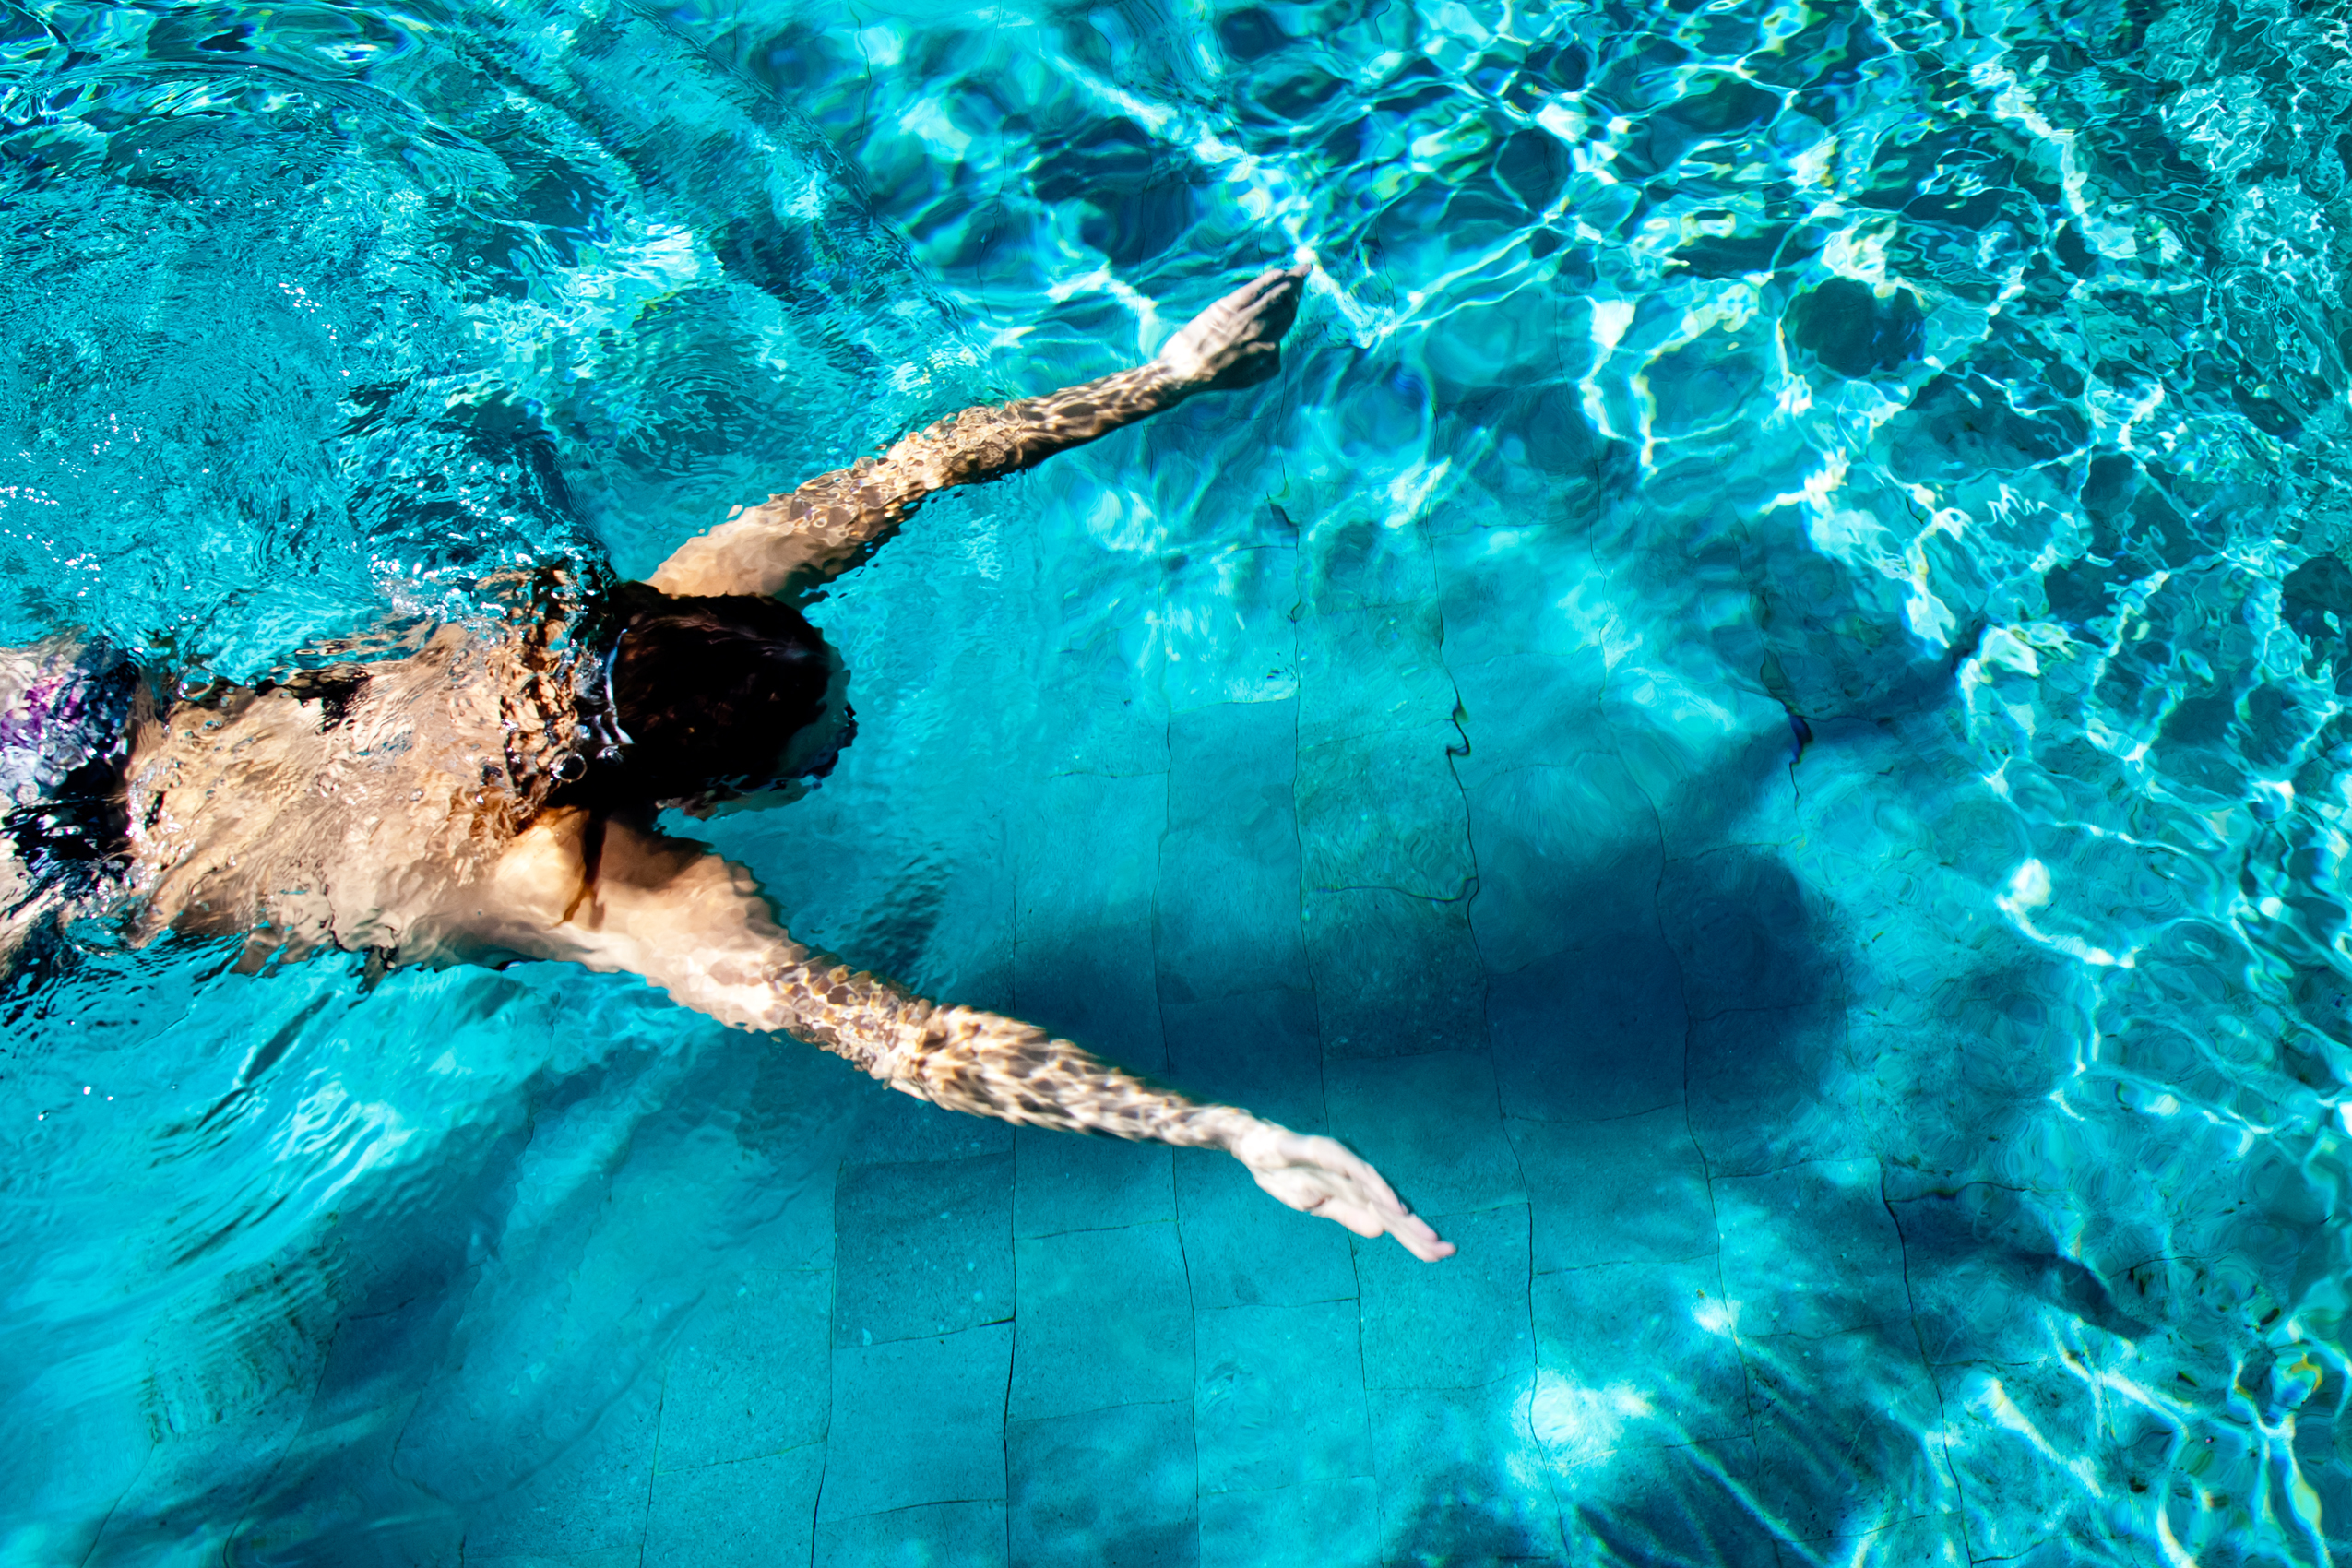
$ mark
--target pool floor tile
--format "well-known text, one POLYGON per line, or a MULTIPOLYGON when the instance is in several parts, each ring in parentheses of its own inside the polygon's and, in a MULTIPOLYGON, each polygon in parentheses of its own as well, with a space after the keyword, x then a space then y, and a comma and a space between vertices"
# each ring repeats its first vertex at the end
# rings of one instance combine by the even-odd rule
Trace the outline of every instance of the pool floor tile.
POLYGON ((1306 614, 1299 622, 1300 719, 1297 742, 1301 750, 1352 737, 1395 734, 1449 720, 1458 702, 1453 677, 1442 655, 1443 627, 1436 602, 1385 604, 1306 614))
POLYGON ((2132 1329, 2107 1285, 2066 1252, 2025 1195, 2007 1187, 1978 1182, 1962 1189, 1890 1203, 1904 1251, 1906 1276, 1923 1350, 1931 1367, 1964 1362, 2022 1363, 2043 1359, 2053 1351, 2052 1333, 2044 1314, 2054 1299, 2085 1322, 2113 1332, 2132 1329))
POLYGON ((1358 1282, 1348 1233, 1334 1222, 1291 1210, 1258 1188, 1246 1168, 1220 1150, 1178 1149, 1174 1160, 1179 1216, 1194 1309, 1260 1304, 1296 1304, 1357 1297, 1358 1282))
POLYGON ((934 1339, 909 1340, 834 1351, 834 1412, 827 1443, 835 1460, 828 1465, 818 1513, 819 1523, 933 1503, 996 1500, 1004 1496, 1004 1423, 1015 1333, 1010 1325, 996 1324, 934 1339))
POLYGON ((1373 1390, 1367 1393, 1381 1508, 1381 1558, 1384 1562, 1485 1562, 1499 1559, 1558 1560, 1562 1550, 1559 1511, 1526 1416, 1529 1378, 1520 1376, 1477 1387, 1428 1390, 1373 1390))
MULTIPOLYGON (((813 1568, 1007 1568, 1008 1551, 1005 1506, 1000 1501, 930 1504, 827 1523, 816 1527, 813 1568)), ((779 1551, 772 1560, 782 1563, 793 1561, 779 1551)))
MULTIPOLYGON (((742 1271, 830 1272, 834 1266, 837 1234, 836 1197, 840 1171, 848 1167, 844 1159, 828 1159, 799 1187, 774 1203, 773 1218, 755 1222, 743 1238, 737 1261, 742 1271)), ((862 1098, 871 1079, 857 1084, 856 1093, 862 1098)), ((906 1099, 909 1097, 885 1092, 885 1097, 906 1099)))
POLYGON ((656 1479, 644 1543, 644 1568, 764 1568, 770 1563, 804 1562, 811 1549, 813 1522, 827 1459, 825 1444, 814 1443, 756 1458, 665 1474, 656 1479))
POLYGON ((1155 945, 1161 1000, 1182 1002, 1277 987, 1306 988, 1310 980, 1300 933, 1296 829, 1288 813, 1269 807, 1265 815, 1241 828, 1172 828, 1162 845, 1161 875, 1156 909, 1155 945))
POLYGON ((1863 1159, 1801 1164, 1760 1176, 1718 1178, 1713 1185, 1723 1244, 1722 1277, 1743 1339, 1794 1333, 1815 1337, 1899 1320, 1908 1336, 1910 1303, 1901 1237, 1882 1197, 1878 1162, 1863 1159))
POLYGON ((1369 1476, 1302 1482, 1273 1490, 1204 1493, 1200 1500, 1201 1562, 1218 1568, 1369 1568, 1380 1561, 1379 1484, 1369 1476))
POLYGON ((944 1110, 869 1080, 858 1087, 858 1121, 849 1134, 841 1172, 844 1177, 859 1165, 960 1159, 1011 1153, 1013 1127, 1008 1123, 944 1110))
POLYGON ((1788 867, 1769 849, 1735 845, 1666 862, 1657 897, 1663 927, 1681 964, 1686 999, 1694 1018, 1709 1018, 1727 1012, 1789 1009, 1841 1000, 1842 981, 1827 954, 1812 905, 1788 867))
POLYGON ((1014 1272, 1010 1243, 1015 1161, 1007 1155, 962 1159, 852 1166, 843 1169, 836 1195, 837 1259, 833 1343, 847 1347, 944 1335, 1014 1315, 1014 1272))
MULTIPOLYGON (((1935 1372, 1950 1435, 1949 1462, 1969 1506, 1971 1544, 1979 1557, 2024 1557, 2052 1540, 2104 1538, 2117 1531, 2113 1513, 2129 1519, 2128 1503, 2119 1508, 2113 1494, 2132 1497, 2131 1485, 2156 1488, 2180 1482, 2167 1479, 2164 1455, 2172 1437, 2166 1422, 2151 1413, 2140 1419, 2153 1439, 2135 1457, 2108 1471, 2108 1496, 2086 1490, 2082 1478, 2048 1463, 2046 1452, 2097 1453, 2120 1424, 2098 1389, 2076 1368, 2054 1359, 2016 1364, 1944 1367, 1935 1372)), ((2322 1485, 2343 1486, 2342 1466, 2309 1465, 2322 1485)))
POLYGON ((642 1542, 646 1527, 660 1397, 659 1379, 647 1374, 633 1382, 576 1442, 507 1491, 469 1512, 465 1537, 466 1551, 472 1556, 534 1554, 563 1556, 606 1550, 642 1542))
POLYGON ((1868 1534, 1900 1521, 1956 1510, 1960 1503, 1942 1437, 1946 1415, 1907 1322, 1820 1338, 1792 1335, 1763 1339, 1741 1338, 1742 1359, 1748 1372, 1759 1462, 1755 1497, 1792 1540, 1819 1540, 1868 1534))
MULTIPOLYGON (((1787 710, 1766 694, 1719 684, 1707 694, 1715 711, 1702 719, 1688 709, 1659 725, 1657 698, 1669 696, 1670 685, 1639 676, 1626 680, 1621 666, 1601 702, 1627 776, 1657 807, 1657 831, 1670 861, 1685 862, 1732 844, 1742 853, 1757 853, 1757 839, 1797 836, 1794 782, 1789 770, 1792 733, 1787 710)), ((1679 882, 1659 888, 1659 905, 1685 897, 1679 882)))
POLYGON ((1066 775, 1041 779, 1017 837, 1015 1012, 1025 1020, 1139 1073, 1164 1070, 1152 936, 1153 909, 1167 819, 1165 776, 1066 775))
POLYGON ((1269 1489, 1372 1474, 1356 1302, 1343 1301, 1294 1306, 1224 1308, 1202 1312, 1195 1316, 1198 1369, 1194 1414, 1202 1489, 1205 1492, 1269 1489))
POLYGON ((1342 492, 1331 498, 1339 505, 1334 513, 1313 513, 1301 542, 1299 588, 1308 607, 1319 616, 1354 610, 1422 602, 1432 600, 1436 593, 1435 561, 1419 529, 1400 529, 1360 513, 1352 515, 1342 492))
POLYGON ((1046 774, 1138 775, 1165 772, 1168 766, 1168 714, 1164 699, 1142 681, 1111 637, 1100 637, 1079 646, 1062 647, 1045 655, 1036 690, 1036 710, 1030 730, 1028 761, 1046 774))
POLYGON ((718 1281, 684 1326, 670 1353, 660 1405, 658 1468, 666 1471, 751 1458, 823 1440, 831 1401, 830 1374, 832 1272, 752 1271, 718 1281))
POLYGON ((1313 992, 1277 989, 1240 993, 1191 1004, 1170 1003, 1162 1007, 1173 1086, 1196 1099, 1234 1104, 1301 1131, 1322 1131, 1325 1123, 1323 1053, 1313 992))
POLYGON ((1531 1292, 1540 1369, 1532 1419, 1537 1439, 1559 1463, 1580 1462, 1622 1448, 1664 1447, 1752 1435, 1746 1381, 1719 1282, 1715 1257, 1658 1264, 1606 1265, 1536 1277, 1531 1292))
MULTIPOLYGON (((1969 1568, 1970 1562, 1987 1560, 1972 1557, 1958 1514, 1943 1514, 1897 1522, 1861 1536, 1834 1538, 1823 1542, 1779 1543, 1779 1568, 1823 1568, 1827 1564, 1866 1563, 1885 1568, 1969 1568)), ((2047 1565, 2035 1563, 2031 1552, 2001 1560, 2015 1568, 2055 1568, 2062 1554, 2047 1565)))
POLYGON ((1199 1562, 1198 1479, 1194 1452, 1193 1410, 1189 1399, 1181 1403, 1125 1405, 1047 1419, 1007 1422, 1004 1439, 1010 1480, 1007 1506, 1012 1568, 1190 1568, 1199 1562))
POLYGON ((1297 815, 1305 886, 1315 889, 1382 888, 1422 899, 1457 899, 1472 892, 1476 875, 1463 797, 1451 771, 1452 751, 1460 747, 1460 731, 1442 718, 1407 730, 1301 744, 1297 762, 1297 815))
MULTIPOLYGON (((1563 581, 1556 576, 1527 572, 1506 516, 1481 508, 1460 508, 1463 519, 1507 526, 1449 528, 1431 518, 1431 547, 1443 605, 1448 664, 1470 690, 1508 703, 1528 688, 1515 672, 1474 683, 1466 672, 1538 658, 1582 665, 1588 672, 1580 688, 1538 688, 1577 708, 1595 708, 1607 671, 1606 649, 1581 618, 1560 613, 1563 581)), ((1557 566, 1570 581, 1598 574, 1600 564, 1582 541, 1563 538, 1555 544, 1557 566)), ((1549 395, 1562 398, 1569 407, 1544 410, 1536 422, 1583 424, 1574 381, 1549 395)))
POLYGON ((1649 1568, 1660 1564, 1705 1565, 1708 1568, 1779 1568, 1778 1536, 1772 1521, 1759 1516, 1753 1496, 1759 1463, 1755 1443, 1740 1437, 1675 1448, 1620 1450, 1596 1460, 1559 1466, 1551 1476, 1565 1542, 1565 1562, 1574 1568, 1649 1568))
POLYGON ((1289 816, 1296 762, 1298 709, 1295 698, 1258 703, 1224 703, 1172 714, 1169 723, 1168 821, 1170 830, 1231 826, 1259 821, 1269 809, 1289 816))
POLYGON ((1732 1011, 1693 1021, 1688 1032, 1688 1105, 1693 1133, 1716 1175, 1749 1176, 1804 1160, 1856 1158, 1869 1153, 1859 1077, 1850 1067, 1845 1043, 1846 1012, 1833 1004, 1796 1007, 1732 1011))
POLYGON ((1659 1263, 1712 1253, 1717 1247, 1716 1216, 1705 1167, 1680 1107, 1610 1120, 1578 1123, 1514 1121, 1505 1123, 1526 1175, 1534 1220, 1534 1269, 1538 1274, 1609 1263, 1659 1263))
POLYGON ((1479 881, 1467 910, 1484 962, 1494 972, 1506 973, 1570 947, 1606 947, 1620 942, 1662 936, 1657 892, 1663 858, 1654 813, 1614 758, 1587 753, 1552 765, 1519 766, 1481 777, 1475 773, 1476 753, 1456 764, 1474 767, 1464 794, 1479 881))
POLYGON ((1055 1130, 1019 1128, 1016 1130, 1013 1234, 1021 1238, 1148 1223, 1169 1223, 1176 1218, 1170 1146, 1106 1137, 1084 1136, 1055 1130))
MULTIPOLYGON (((1200 550, 1162 556, 1156 619, 1161 633, 1145 671, 1176 717, 1205 707, 1289 699, 1298 690, 1295 671, 1297 552, 1286 545, 1229 540, 1200 550)), ((1209 489, 1233 482, 1232 474, 1221 473, 1208 479, 1209 489)))
POLYGON ((1362 1349, 1364 1384, 1368 1389, 1450 1389, 1489 1385, 1500 1379, 1527 1380, 1535 1368, 1534 1339, 1529 1302, 1527 1209, 1515 1205, 1468 1213, 1428 1217, 1437 1231, 1459 1249, 1453 1257, 1432 1264, 1417 1259, 1391 1238, 1355 1239, 1356 1264, 1362 1294, 1362 1349))
POLYGON ((1004 1415, 1016 1420, 1070 1415, 1102 1407, 1192 1399, 1194 1377, 1194 1326, 1182 1245, 1173 1224, 1148 1224, 1025 1239, 1016 1242, 1020 1301, 1010 1400, 1004 1415))
POLYGON ((1687 1024, 1675 964, 1664 942, 1653 933, 1620 931, 1488 980, 1488 1015, 1503 1114, 1523 1120, 1574 1122, 1610 1120, 1681 1105, 1685 1094, 1687 1024))
POLYGON ((1062 927, 1024 938, 1016 950, 1016 1000, 1011 1014, 1057 1038, 1069 1039, 1116 1065, 1141 1075, 1166 1071, 1166 1046, 1160 1029, 1158 980, 1151 942, 1150 909, 1147 904, 1133 924, 1062 927))
POLYGON ((1379 1057, 1481 1046, 1487 1036, 1487 980, 1468 921, 1466 900, 1439 901, 1382 887, 1327 889, 1310 888, 1303 897, 1302 921, 1325 1054, 1333 1059, 1379 1057))
POLYGON ((1453 1214, 1526 1202, 1527 1194, 1517 1158, 1501 1123, 1492 1060, 1486 1051, 1473 1049, 1369 1061, 1330 1063, 1324 1075, 1333 1133, 1374 1165, 1408 1205, 1420 1212, 1453 1214))
POLYGON ((1275 988, 1306 989, 1309 982, 1299 922, 1300 849, 1293 802, 1295 701, 1222 705, 1178 714, 1171 719, 1167 833, 1161 843, 1153 932, 1161 1001, 1185 1002, 1275 988))
MULTIPOLYGON (((477 1568, 641 1568, 651 1562, 642 1546, 632 1546, 562 1556, 508 1555, 471 1558, 470 1562, 477 1568)), ((454 1563, 459 1560, 453 1556, 449 1561, 454 1563)))
POLYGON ((1598 647, 1566 654, 1509 651, 1491 638, 1482 647, 1456 647, 1456 626, 1449 612, 1446 627, 1448 667, 1455 677, 1463 707, 1462 727, 1470 742, 1469 766, 1463 770, 1466 784, 1507 768, 1557 761, 1582 754, 1606 758, 1615 743, 1600 713, 1599 696, 1607 677, 1607 655, 1598 647))

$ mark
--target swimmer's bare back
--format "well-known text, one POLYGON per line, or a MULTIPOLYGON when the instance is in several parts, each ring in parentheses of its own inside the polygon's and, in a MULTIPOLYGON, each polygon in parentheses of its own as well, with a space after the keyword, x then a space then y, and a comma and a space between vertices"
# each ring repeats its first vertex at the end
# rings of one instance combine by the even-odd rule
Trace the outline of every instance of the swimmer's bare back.
MULTIPOLYGON (((1362 1237, 1390 1234, 1420 1258, 1435 1261, 1455 1250, 1406 1206, 1369 1165, 1333 1139, 1299 1134, 1232 1107, 1200 1103, 1125 1073, 1024 1022, 968 1008, 941 1005, 793 942, 748 872, 694 843, 621 817, 593 826, 585 810, 545 811, 506 846, 489 875, 436 921, 447 950, 562 960, 643 977, 682 1004, 737 1028, 788 1034, 844 1057, 891 1087, 945 1108, 1035 1126, 1226 1150, 1242 1161, 1264 1190, 1291 1207, 1334 1219, 1362 1237)), ((1206 391, 1245 386, 1272 376, 1306 274, 1271 269, 1211 306, 1174 338, 1151 363, 1044 397, 966 410, 894 445, 884 456, 814 479, 683 544, 649 583, 671 596, 801 595, 863 562, 932 492, 1007 475, 1206 391)))

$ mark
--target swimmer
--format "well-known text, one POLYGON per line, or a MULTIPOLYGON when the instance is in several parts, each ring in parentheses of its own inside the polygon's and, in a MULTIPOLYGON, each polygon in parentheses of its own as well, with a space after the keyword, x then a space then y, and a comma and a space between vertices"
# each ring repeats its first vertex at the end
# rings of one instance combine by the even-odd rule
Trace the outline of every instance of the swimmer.
POLYGON ((101 643, 59 639, 0 655, 0 952, 69 917, 113 914, 135 944, 166 933, 244 934, 249 967, 333 945, 388 965, 560 960, 641 977, 684 1005, 746 1030, 784 1033, 845 1057, 885 1084, 942 1107, 1024 1124, 1229 1151, 1278 1201, 1435 1261, 1455 1251, 1343 1145, 1156 1087, 1018 1020, 924 999, 792 941, 746 869, 653 826, 664 805, 696 813, 791 798, 827 773, 855 731, 842 661, 800 609, 819 588, 868 559, 931 493, 1022 469, 1204 392, 1250 386, 1274 375, 1306 274, 1271 269, 1209 307, 1146 365, 1038 398, 968 410, 688 540, 644 583, 582 582, 552 570, 493 580, 505 617, 491 625, 448 624, 339 649, 344 658, 253 684, 160 692, 130 659, 101 643))

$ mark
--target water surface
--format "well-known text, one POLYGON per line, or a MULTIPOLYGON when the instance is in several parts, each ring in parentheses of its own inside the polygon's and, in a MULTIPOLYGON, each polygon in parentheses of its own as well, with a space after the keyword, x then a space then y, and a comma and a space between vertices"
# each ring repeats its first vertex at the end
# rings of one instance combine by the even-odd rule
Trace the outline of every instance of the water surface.
POLYGON ((799 933, 953 998, 1023 1012, 1134 1064, 1353 1138, 1467 1246, 1428 1274, 1246 1204, 1211 1166, 923 1120, 814 1053, 726 1035, 631 983, 543 968, 369 978, 340 958, 251 978, 201 943, 126 952, 100 926, 11 982, 0 1073, 5 1552, 21 1562, 727 1560, 721 1529, 826 1560, 1313 1561, 2320 1562, 2342 1542, 2346 1013, 2344 408, 2345 37, 2331 14, 2283 4, 1258 6, 346 6, 0 5, 0 636, 89 627, 176 674, 254 677, 321 636, 476 609, 488 570, 600 552, 634 574, 726 511, 953 409, 1131 364, 1233 280, 1306 253, 1321 266, 1284 376, 932 509, 818 612, 856 671, 861 740, 815 798, 701 830, 760 873, 799 933), (969 1293, 888 1273, 962 1247, 969 1293))

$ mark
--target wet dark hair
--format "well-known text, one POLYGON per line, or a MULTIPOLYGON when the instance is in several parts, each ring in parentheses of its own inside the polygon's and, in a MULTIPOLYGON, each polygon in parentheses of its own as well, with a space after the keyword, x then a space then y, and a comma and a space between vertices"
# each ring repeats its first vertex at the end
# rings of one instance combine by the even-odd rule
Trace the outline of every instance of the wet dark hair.
POLYGON ((614 589, 609 607, 621 626, 611 674, 614 717, 631 740, 604 780, 605 792, 654 801, 719 793, 766 784, 792 735, 822 716, 833 668, 828 647, 816 628, 794 609, 773 600, 745 596, 674 598, 639 582, 614 589))

